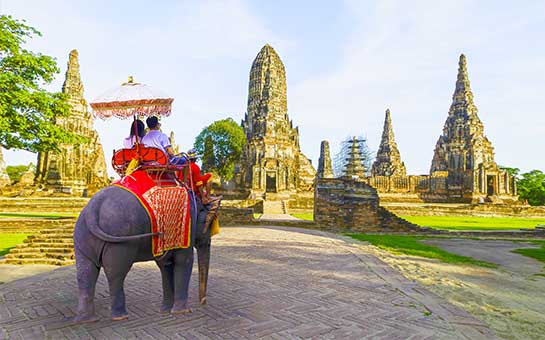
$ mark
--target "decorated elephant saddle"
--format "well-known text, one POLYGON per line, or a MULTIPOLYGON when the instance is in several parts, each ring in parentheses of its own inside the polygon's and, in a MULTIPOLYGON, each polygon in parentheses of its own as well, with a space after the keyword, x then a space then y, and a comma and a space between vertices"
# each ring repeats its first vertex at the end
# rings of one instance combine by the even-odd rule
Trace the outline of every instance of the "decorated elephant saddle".
POLYGON ((157 172, 141 170, 137 170, 117 181, 112 184, 130 192, 136 196, 149 215, 151 223, 151 229, 154 233, 158 232, 163 234, 152 237, 152 250, 154 256, 160 256, 167 250, 190 247, 190 230, 191 232, 190 201, 187 188, 177 182, 175 176, 171 176, 168 172, 157 172))

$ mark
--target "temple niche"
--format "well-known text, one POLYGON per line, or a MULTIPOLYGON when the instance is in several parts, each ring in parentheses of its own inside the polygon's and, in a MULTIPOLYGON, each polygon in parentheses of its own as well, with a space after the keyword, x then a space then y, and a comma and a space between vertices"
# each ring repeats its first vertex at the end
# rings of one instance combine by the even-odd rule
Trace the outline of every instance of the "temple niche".
POLYGON ((288 197, 293 194, 305 192, 312 193, 316 172, 310 161, 300 150, 298 128, 294 126, 287 113, 287 96, 285 68, 280 58, 274 49, 268 43, 260 51, 253 62, 250 73, 247 112, 241 124, 246 134, 247 143, 242 152, 241 160, 235 176, 238 187, 247 190, 252 198, 273 199, 277 197, 288 197))
POLYGON ((80 75, 77 50, 71 50, 64 83, 61 91, 67 95, 67 100, 71 108, 69 117, 56 117, 56 124, 61 126, 74 133, 88 138, 90 142, 79 144, 61 144, 59 152, 51 151, 39 153, 35 179, 35 184, 45 192, 62 193, 78 196, 85 196, 95 192, 109 183, 103 149, 98 135, 93 126, 93 119, 83 94, 84 90, 80 75))

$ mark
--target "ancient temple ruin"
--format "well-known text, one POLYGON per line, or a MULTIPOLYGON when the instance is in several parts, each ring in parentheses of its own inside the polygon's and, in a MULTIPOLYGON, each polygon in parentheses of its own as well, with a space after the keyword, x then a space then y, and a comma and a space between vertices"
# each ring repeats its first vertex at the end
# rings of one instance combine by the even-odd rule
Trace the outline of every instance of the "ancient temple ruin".
POLYGON ((71 50, 64 83, 61 91, 67 95, 67 100, 70 106, 70 117, 56 117, 56 124, 62 126, 66 129, 77 134, 88 138, 89 142, 80 144, 61 144, 59 152, 51 151, 39 153, 35 180, 35 184, 45 192, 58 192, 78 196, 87 195, 109 184, 103 150, 99 137, 93 126, 93 120, 86 101, 83 94, 84 90, 80 75, 77 50, 71 50))
POLYGON ((317 174, 317 178, 334 178, 333 170, 332 165, 330 153, 329 142, 327 141, 321 141, 320 155, 318 165, 317 174))
POLYGON ((363 156, 360 146, 361 141, 356 137, 352 137, 349 141, 345 142, 347 151, 344 157, 344 167, 343 178, 361 180, 365 178, 365 168, 363 162, 363 156))
POLYGON ((391 117, 390 110, 386 110, 384 125, 381 142, 374 162, 371 170, 372 176, 406 176, 406 171, 405 164, 401 161, 401 157, 395 140, 391 117))
POLYGON ((0 188, 2 188, 7 186, 11 184, 11 180, 6 171, 6 165, 4 160, 3 157, 2 147, 0 147, 0 188))
POLYGON ((448 197, 457 197, 474 201, 485 198, 496 199, 509 199, 516 195, 514 177, 509 175, 506 171, 500 170, 494 159, 494 151, 491 143, 484 134, 484 127, 477 114, 478 110, 474 103, 468 75, 466 57, 462 54, 459 60, 459 68, 453 100, 443 129, 443 133, 437 141, 430 171, 432 177, 446 176, 446 189, 448 197))
POLYGON ((288 197, 293 194, 304 192, 312 193, 314 180, 316 172, 310 161, 300 150, 298 127, 294 127, 288 116, 287 101, 286 74, 284 66, 280 58, 274 49, 268 43, 260 51, 253 62, 250 73, 247 112, 242 122, 242 126, 246 134, 247 142, 242 152, 241 160, 235 175, 235 179, 239 188, 246 189, 253 198, 275 199, 277 197, 288 197))
POLYGON ((515 178, 499 168, 494 159, 494 152, 491 143, 484 134, 483 124, 477 115, 478 111, 474 103, 468 75, 466 57, 462 54, 459 60, 458 74, 453 98, 443 130, 436 144, 429 176, 404 176, 405 170, 395 143, 391 126, 391 119, 387 113, 381 145, 373 171, 373 176, 367 179, 368 183, 377 189, 383 200, 420 200, 438 202, 463 202, 468 203, 487 202, 511 202, 517 200, 515 178), (397 172, 383 169, 389 169, 391 163, 397 163, 397 172))

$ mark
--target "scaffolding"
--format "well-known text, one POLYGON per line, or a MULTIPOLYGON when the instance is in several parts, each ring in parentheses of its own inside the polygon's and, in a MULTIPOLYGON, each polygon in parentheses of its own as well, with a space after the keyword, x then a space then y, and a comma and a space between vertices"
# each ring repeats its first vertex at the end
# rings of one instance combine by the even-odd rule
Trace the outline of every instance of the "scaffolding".
POLYGON ((366 177, 371 175, 370 174, 373 158, 373 153, 369 147, 368 147, 366 138, 362 136, 349 136, 341 142, 341 150, 333 157, 333 171, 336 178, 342 177, 346 175, 353 175, 352 171, 362 171, 366 177))

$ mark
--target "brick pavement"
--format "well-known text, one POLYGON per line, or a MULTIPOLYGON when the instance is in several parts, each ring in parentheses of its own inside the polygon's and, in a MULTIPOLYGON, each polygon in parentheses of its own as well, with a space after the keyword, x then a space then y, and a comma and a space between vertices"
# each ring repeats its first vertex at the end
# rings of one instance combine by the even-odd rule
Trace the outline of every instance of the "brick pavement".
POLYGON ((130 339, 134 338, 165 339, 232 339, 255 338, 282 339, 315 338, 430 339, 461 339, 496 338, 484 324, 467 313, 405 278, 371 254, 367 253, 354 242, 338 236, 317 231, 280 227, 224 227, 221 234, 214 237, 207 306, 198 305, 197 274, 193 274, 190 291, 190 302, 194 313, 180 316, 160 315, 161 287, 159 271, 153 262, 135 264, 125 282, 129 320, 113 322, 109 318, 109 299, 105 277, 101 271, 95 300, 100 321, 93 324, 73 326, 67 321, 74 316, 77 303, 75 265, 0 285, 0 338, 27 339, 41 338, 58 339, 130 339))

